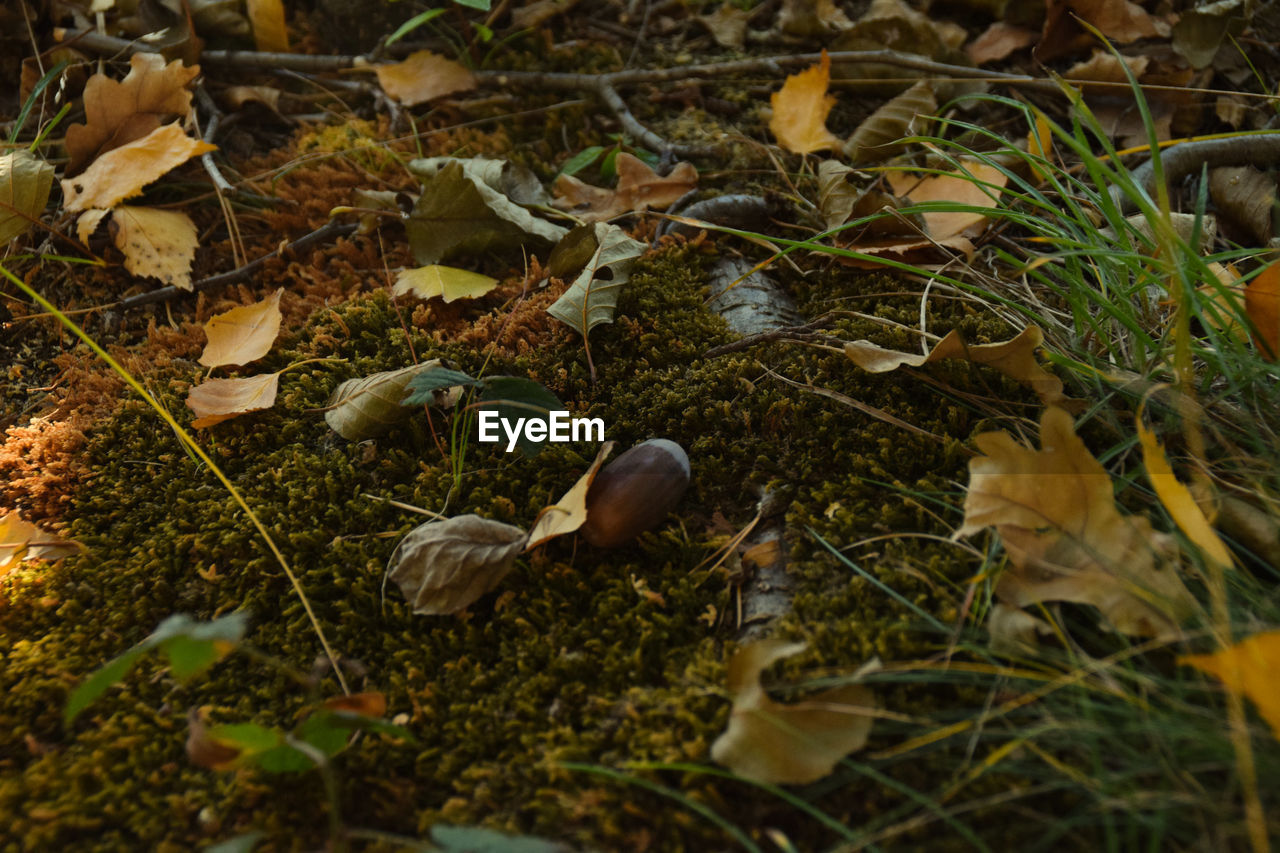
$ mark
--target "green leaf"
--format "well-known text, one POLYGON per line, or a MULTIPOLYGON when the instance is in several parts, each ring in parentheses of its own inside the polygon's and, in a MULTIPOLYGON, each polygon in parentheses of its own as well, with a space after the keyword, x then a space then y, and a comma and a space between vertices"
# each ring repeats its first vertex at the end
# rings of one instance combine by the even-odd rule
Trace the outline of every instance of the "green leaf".
MULTIPOLYGON (((513 421, 517 419, 549 421, 549 412, 563 410, 564 404, 542 385, 527 378, 503 376, 483 379, 484 389, 480 395, 479 406, 496 409, 500 418, 513 421)), ((544 443, 528 441, 525 437, 526 433, 523 429, 517 446, 529 457, 534 457, 541 449, 544 443)))
POLYGON ((488 276, 458 268, 433 264, 422 267, 407 269, 400 272, 393 288, 393 296, 411 294, 421 299, 440 297, 447 303, 459 299, 472 299, 485 295, 497 286, 498 280, 488 276))
POLYGON ((654 152, 649 151, 645 149, 632 149, 631 153, 651 168, 656 169, 661 162, 661 156, 654 152))
POLYGON ((326 756, 334 756, 345 747, 352 732, 352 726, 347 725, 332 712, 323 709, 316 712, 303 721, 298 727, 295 734, 297 738, 311 745, 326 756))
POLYGON ((456 4, 483 11, 490 11, 491 7, 491 0, 454 0, 456 4))
POLYGON ((409 382, 406 389, 409 393, 401 401, 401 406, 434 405, 437 399, 435 392, 447 388, 459 386, 482 386, 481 382, 460 371, 437 367, 414 376, 409 382))
POLYGON ((179 636, 165 643, 163 647, 169 658, 171 672, 179 681, 184 681, 203 671, 223 657, 230 651, 230 647, 218 641, 197 640, 184 636, 179 636))
POLYGON ((445 10, 441 8, 426 11, 412 17, 395 30, 387 39, 386 45, 393 44, 414 30, 443 14, 445 10))
POLYGON ((492 40, 494 33, 492 29, 481 23, 473 22, 472 27, 482 43, 487 44, 492 40))
POLYGON ((572 327, 585 338, 595 326, 612 322, 621 288, 628 280, 632 263, 646 250, 646 245, 628 237, 622 229, 614 225, 602 222, 595 225, 598 248, 570 288, 547 310, 552 316, 572 327))
POLYGON ((431 829, 431 839, 443 853, 568 853, 569 848, 562 844, 531 836, 513 836, 480 827, 458 827, 437 825, 431 829))
POLYGON ((603 146, 590 146, 567 160, 562 167, 559 174, 569 176, 573 176, 596 161, 605 150, 603 146))
POLYGON ((147 651, 147 647, 140 645, 134 647, 111 661, 93 673, 73 691, 64 710, 64 722, 69 723, 85 708, 94 701, 111 686, 118 682, 126 675, 138 658, 147 651))

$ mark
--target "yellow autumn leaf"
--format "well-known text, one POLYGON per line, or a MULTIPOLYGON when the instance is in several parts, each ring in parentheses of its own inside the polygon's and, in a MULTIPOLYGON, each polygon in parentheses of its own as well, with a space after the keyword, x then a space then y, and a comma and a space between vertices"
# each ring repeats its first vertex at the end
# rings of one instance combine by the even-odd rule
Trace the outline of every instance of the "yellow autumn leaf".
POLYGON ((0 517, 0 577, 28 560, 56 560, 84 550, 84 545, 76 541, 62 538, 43 530, 38 526, 21 518, 19 512, 9 512, 0 517))
POLYGON ((476 80, 470 71, 457 62, 424 50, 416 52, 400 63, 376 65, 375 70, 381 87, 388 95, 406 106, 412 106, 451 94, 476 88, 476 80))
POLYGON ((82 174, 62 181, 65 209, 74 212, 95 208, 111 208, 124 199, 140 194, 145 186, 192 157, 216 150, 216 146, 188 137, 177 123, 162 126, 142 138, 106 152, 97 158, 82 174))
POLYGON ((289 47, 284 8, 281 0, 247 0, 246 9, 250 21, 257 50, 269 52, 289 52, 289 47))
POLYGON ((712 745, 712 759, 746 779, 775 784, 807 784, 828 775, 842 758, 864 746, 870 731, 875 701, 870 689, 860 684, 850 684, 817 693, 800 702, 784 704, 770 698, 760 683, 760 674, 772 664, 803 650, 806 644, 773 639, 757 642, 739 649, 728 663, 728 687, 734 704, 728 726, 712 745))
POLYGON ((1280 740, 1280 691, 1276 688, 1280 680, 1280 630, 1254 634, 1234 645, 1212 654, 1183 656, 1178 659, 1181 664, 1192 666, 1220 680, 1228 691, 1248 697, 1271 728, 1274 737, 1280 740))
POLYGON ((459 299, 473 299, 484 295, 497 286, 499 280, 481 274, 453 267, 438 265, 431 265, 400 271, 392 291, 394 296, 411 294, 421 299, 440 297, 447 303, 459 299))
POLYGON ((188 393, 187 405, 198 416, 190 425, 195 428, 204 428, 241 415, 267 409, 274 405, 278 390, 279 372, 240 378, 212 379, 192 388, 188 393))
POLYGON ((981 209, 991 209, 997 205, 1001 189, 1007 182, 1007 176, 996 167, 978 162, 962 162, 963 172, 918 177, 899 170, 890 171, 888 179, 894 194, 900 197, 906 196, 914 205, 935 202, 962 205, 980 210, 935 211, 922 213, 929 234, 933 239, 944 240, 957 236, 972 236, 984 229, 987 216, 981 209))
POLYGON ((590 467, 579 479, 572 488, 554 504, 546 507, 539 513, 530 532, 525 550, 529 550, 552 538, 574 532, 586 522, 586 502, 587 494, 597 473, 614 446, 614 442, 610 441, 602 445, 590 467))
POLYGON ((819 64, 787 78, 781 90, 771 95, 772 115, 770 119, 770 130, 784 148, 795 153, 805 154, 839 147, 841 141, 826 128, 826 119, 836 101, 835 97, 827 94, 830 77, 830 58, 824 49, 819 64))
POLYGON ((184 213, 153 208, 120 205, 113 210, 111 222, 114 244, 125 255, 125 268, 134 275, 152 277, 185 290, 192 290, 190 270, 198 243, 197 229, 191 219, 184 213))
POLYGON ((1245 311, 1255 329, 1254 340, 1261 354, 1266 358, 1273 361, 1280 357, 1280 262, 1273 262, 1261 271, 1245 288, 1245 311))
POLYGON ((210 319, 205 325, 207 342, 198 362, 208 367, 245 364, 267 355, 279 332, 282 316, 278 305, 284 288, 279 288, 272 294, 259 302, 229 310, 210 319))

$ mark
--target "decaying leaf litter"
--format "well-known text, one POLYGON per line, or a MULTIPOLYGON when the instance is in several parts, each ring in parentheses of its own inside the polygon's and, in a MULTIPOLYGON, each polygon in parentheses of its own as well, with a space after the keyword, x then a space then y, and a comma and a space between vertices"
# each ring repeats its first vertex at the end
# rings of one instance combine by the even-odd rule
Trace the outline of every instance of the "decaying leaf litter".
MULTIPOLYGON (((1251 93, 1275 73, 1242 45, 1268 43, 1271 9, 1229 4, 1165 11, 1126 2, 1051 2, 1039 22, 964 8, 947 17, 880 0, 863 9, 831 3, 633 13, 605 2, 477 10, 474 3, 374 26, 406 49, 371 55, 372 76, 330 76, 375 47, 334 36, 324 10, 286 15, 270 1, 190 19, 157 2, 144 16, 26 9, 45 55, 28 44, 0 178, 0 233, 9 243, 0 349, 9 363, 0 459, 7 708, 0 803, 26 807, 9 832, 31 844, 199 844, 259 831, 277 847, 307 833, 343 846, 370 829, 441 842, 450 823, 476 844, 487 827, 590 847, 671 849, 785 838, 807 850, 858 838, 946 847, 956 838, 1039 839, 1060 803, 1032 784, 1017 818, 956 818, 1029 783, 1015 752, 1070 768, 1070 751, 1030 738, 965 746, 947 724, 984 707, 1035 708, 1037 689, 894 678, 899 673, 963 670, 989 650, 1047 660, 1065 647, 1081 672, 1145 637, 1221 683, 1241 784, 1223 837, 1260 848, 1274 745, 1245 702, 1275 726, 1264 675, 1277 665, 1264 616, 1233 639, 1213 610, 1229 575, 1275 571, 1274 472, 1224 462, 1237 402, 1183 362, 1080 362, 1106 325, 1066 316, 1042 272, 1085 255, 1084 246, 1052 245, 1014 215, 1021 190, 1075 169, 1080 153, 1051 129, 1085 117, 1117 147, 1208 132, 1266 131, 1269 108, 1251 93), (624 447, 661 435, 688 449, 694 486, 665 524, 612 552, 578 541, 596 446, 489 448, 474 441, 477 411, 542 414, 557 406, 602 419, 624 447), (738 343, 701 303, 706 268, 738 254, 793 292, 807 322, 738 343), (19 278, 79 320, 214 456, 281 550, 280 565, 184 446, 18 286, 19 278), (739 645, 746 575, 761 564, 751 532, 779 504, 793 598, 762 643, 739 645), (794 801, 710 774, 713 760, 757 784, 828 783, 794 801), (978 533, 995 529, 1004 558, 912 536, 978 533), (801 654, 787 702, 765 693, 760 676, 776 661, 801 654), (148 648, 164 648, 170 666, 148 682, 123 673, 148 648), (111 751, 120 755, 106 801, 80 796, 111 751), (1143 458, 1108 453, 1126 416, 1143 458), (988 85, 1031 106, 953 100, 988 85), (163 53, 132 52, 126 39, 164 28, 163 53), (1000 125, 1003 155, 964 129, 1000 125), (251 645, 285 666, 276 672, 237 652, 251 645), (534 30, 490 51, 485 34, 534 30), (56 713, 76 684, 80 720, 56 713), (282 581, 292 563, 307 601, 282 581), (669 209, 681 236, 659 238, 669 209), (671 60, 677 42, 702 65, 671 60), (1128 77, 1145 84, 1145 116, 1128 77), (296 820, 322 809, 327 827, 296 820), (965 298, 975 284, 1000 300, 965 298)), ((1150 335, 1213 334, 1260 357, 1257 384, 1275 383, 1275 266, 1266 266, 1277 147, 1266 134, 1171 147, 1199 153, 1222 243, 1236 247, 1194 285, 1216 306, 1199 327, 1179 326, 1178 297, 1146 293, 1150 335)), ((1211 225, 1194 215, 1181 238, 1149 223, 1113 228, 1107 238, 1148 252, 1137 278, 1211 225)), ((1222 728, 1221 703, 1208 685, 1198 699, 1222 728)), ((1195 212, 1196 190, 1172 184, 1173 202, 1195 212)))

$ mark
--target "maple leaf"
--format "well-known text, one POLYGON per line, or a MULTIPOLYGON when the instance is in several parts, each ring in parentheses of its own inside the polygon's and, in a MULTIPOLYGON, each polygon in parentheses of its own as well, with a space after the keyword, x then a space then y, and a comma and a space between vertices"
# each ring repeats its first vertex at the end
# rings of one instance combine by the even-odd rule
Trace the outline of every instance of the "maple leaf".
POLYGON ((146 136, 111 150, 100 156, 79 176, 62 180, 65 210, 77 212, 92 208, 111 208, 124 199, 140 194, 143 187, 192 157, 216 150, 216 146, 187 136, 176 123, 157 128, 146 136))
POLYGON ((390 96, 406 106, 412 106, 451 94, 476 88, 475 76, 461 64, 425 50, 414 53, 400 63, 377 65, 375 69, 381 87, 390 96))
POLYGON ((198 361, 207 367, 247 364, 267 354, 279 333, 282 316, 278 305, 284 288, 278 288, 274 293, 259 302, 235 308, 211 318, 204 327, 208 341, 198 361))
POLYGON ((92 75, 84 87, 85 123, 72 125, 67 129, 65 145, 71 159, 66 174, 75 175, 101 154, 147 136, 169 119, 188 115, 192 94, 186 87, 200 72, 199 66, 185 67, 180 59, 166 65, 163 57, 155 53, 137 53, 130 58, 131 70, 123 80, 116 81, 102 74, 92 75))
POLYGON ((1220 680, 1228 691, 1248 697, 1271 728, 1274 737, 1280 740, 1280 692, 1275 688, 1280 676, 1280 631, 1271 631, 1252 635, 1236 644, 1212 654, 1183 656, 1178 658, 1180 664, 1192 666, 1220 680))
POLYGON ((835 97, 827 94, 830 77, 830 58, 824 49, 820 63, 787 78, 781 90, 771 96, 772 115, 770 119, 770 130, 784 148, 795 153, 805 154, 839 147, 841 141, 826 128, 825 121, 836 101, 835 97))

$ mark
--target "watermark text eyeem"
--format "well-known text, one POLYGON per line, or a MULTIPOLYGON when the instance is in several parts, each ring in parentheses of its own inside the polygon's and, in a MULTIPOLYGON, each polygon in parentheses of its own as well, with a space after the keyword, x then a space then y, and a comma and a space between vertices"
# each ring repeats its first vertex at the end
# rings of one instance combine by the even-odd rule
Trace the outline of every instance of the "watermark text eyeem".
POLYGON ((522 436, 529 442, 604 442, 604 422, 602 418, 571 418, 568 411, 550 411, 546 417, 517 418, 513 419, 501 417, 497 411, 488 410, 479 412, 479 424, 478 441, 492 443, 502 441, 499 433, 499 427, 507 439, 506 452, 512 452, 517 446, 522 436))

